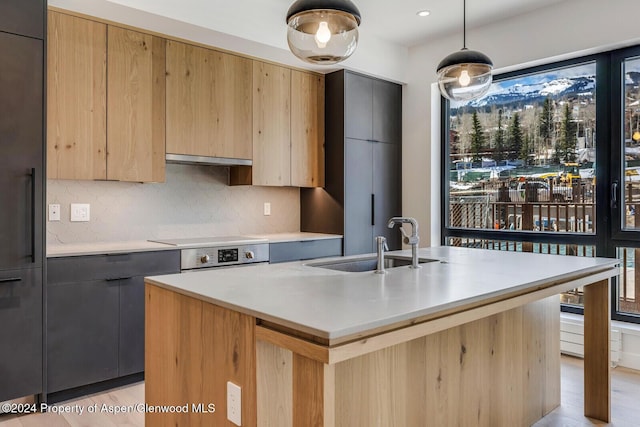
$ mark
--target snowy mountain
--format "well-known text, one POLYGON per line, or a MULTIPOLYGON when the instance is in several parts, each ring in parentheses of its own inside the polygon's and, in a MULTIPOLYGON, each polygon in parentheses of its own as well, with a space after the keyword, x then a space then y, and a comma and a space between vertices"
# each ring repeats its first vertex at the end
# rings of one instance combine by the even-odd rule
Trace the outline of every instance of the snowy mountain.
MULTIPOLYGON (((492 106, 506 106, 514 103, 523 104, 529 104, 541 101, 548 97, 555 99, 560 99, 568 97, 594 97, 596 84, 594 76, 584 76, 582 77, 563 77, 545 82, 538 82, 511 84, 498 82, 492 88, 484 97, 470 102, 466 105, 477 108, 492 106)), ((452 106, 452 109, 463 105, 452 106)))
MULTIPOLYGON (((485 97, 465 103, 452 102, 451 107, 452 111, 465 106, 481 109, 497 106, 504 108, 515 108, 544 101, 548 97, 554 100, 560 100, 564 98, 585 98, 590 99, 595 96, 596 82, 595 76, 566 77, 560 77, 547 81, 537 81, 525 78, 519 79, 519 83, 513 84, 513 81, 501 82, 496 82, 485 97)), ((628 71, 625 76, 626 90, 637 90, 640 86, 640 72, 628 71)))

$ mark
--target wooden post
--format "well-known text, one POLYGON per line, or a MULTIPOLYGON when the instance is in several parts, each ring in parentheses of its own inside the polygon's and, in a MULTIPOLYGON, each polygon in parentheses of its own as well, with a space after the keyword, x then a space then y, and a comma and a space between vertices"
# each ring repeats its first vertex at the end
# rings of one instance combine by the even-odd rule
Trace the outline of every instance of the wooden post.
POLYGON ((584 416, 600 420, 608 423, 611 418, 611 387, 610 364, 610 311, 611 307, 610 294, 610 278, 584 287, 584 416))
MULTIPOLYGON (((527 183, 525 185, 525 193, 524 202, 522 206, 522 230, 534 230, 533 207, 532 201, 538 201, 538 196, 537 189, 527 183)), ((533 252, 533 244, 530 242, 523 242, 522 247, 522 252, 533 252)), ((541 224, 542 228, 542 218, 540 218, 541 224)))

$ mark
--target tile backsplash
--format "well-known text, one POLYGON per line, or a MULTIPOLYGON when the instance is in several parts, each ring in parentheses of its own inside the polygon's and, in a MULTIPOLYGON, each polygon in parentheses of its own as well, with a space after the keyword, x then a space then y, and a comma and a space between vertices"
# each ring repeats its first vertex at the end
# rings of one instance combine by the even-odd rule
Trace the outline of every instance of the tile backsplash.
POLYGON ((300 231, 300 209, 299 188, 289 188, 241 186, 228 187, 228 168, 219 167, 167 164, 165 183, 151 184, 99 181, 47 180, 47 204, 57 203, 61 205, 61 222, 47 222, 47 243, 51 245, 69 243, 101 242, 223 235, 290 232, 300 231), (90 203, 90 222, 70 222, 70 207, 71 203, 90 203), (263 206, 265 202, 271 203, 271 216, 263 216, 263 206))

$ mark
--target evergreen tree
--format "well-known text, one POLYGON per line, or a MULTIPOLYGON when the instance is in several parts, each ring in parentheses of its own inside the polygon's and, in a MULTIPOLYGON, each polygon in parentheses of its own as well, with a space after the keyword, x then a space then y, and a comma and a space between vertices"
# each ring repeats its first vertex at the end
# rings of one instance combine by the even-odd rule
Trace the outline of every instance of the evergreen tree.
MULTIPOLYGON (((553 146, 554 128, 553 115, 554 115, 552 102, 550 98, 546 98, 543 104, 539 125, 539 134, 542 139, 544 148, 545 155, 553 146)), ((554 155, 554 159, 557 164, 559 161, 557 151, 554 155)))
POLYGON ((560 132, 560 136, 558 146, 560 149, 559 157, 566 162, 574 162, 576 159, 576 148, 577 126, 573 119, 571 109, 569 103, 567 102, 564 109, 560 132))
POLYGON ((494 159, 499 162, 505 159, 505 155, 504 151, 505 147, 504 133, 502 119, 502 109, 498 109, 498 120, 497 131, 495 139, 494 159))
POLYGON ((482 160, 481 152, 484 149, 485 141, 483 130, 478 117, 477 112, 474 111, 472 119, 471 149, 472 155, 472 161, 476 162, 482 160))
POLYGON ((524 137, 520 152, 520 159, 521 157, 524 161, 524 165, 529 165, 533 162, 531 162, 531 157, 530 157, 532 145, 530 137, 527 133, 524 137))
POLYGON ((523 143, 523 132, 521 126, 520 120, 519 113, 514 113, 513 119, 509 128, 509 159, 517 159, 521 155, 523 143))

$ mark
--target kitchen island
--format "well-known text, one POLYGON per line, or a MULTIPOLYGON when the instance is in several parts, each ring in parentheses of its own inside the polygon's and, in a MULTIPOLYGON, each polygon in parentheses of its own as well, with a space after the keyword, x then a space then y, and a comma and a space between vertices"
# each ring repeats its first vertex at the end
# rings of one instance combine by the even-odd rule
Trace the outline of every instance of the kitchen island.
MULTIPOLYGON (((189 411, 166 414, 147 412, 147 425, 234 425, 227 421, 227 380, 242 387, 242 426, 322 426, 529 425, 560 405, 559 293, 583 286, 585 295, 585 415, 607 421, 610 417, 609 343, 610 279, 618 274, 618 261, 614 259, 552 256, 448 247, 420 248, 419 257, 435 261, 422 264, 422 268, 396 267, 381 275, 370 272, 351 273, 311 266, 312 262, 298 262, 146 278, 146 332, 145 389, 147 405, 188 405, 189 411), (210 403, 215 405, 215 412, 199 411, 210 403)), ((409 256, 408 252, 391 253, 409 256)))

